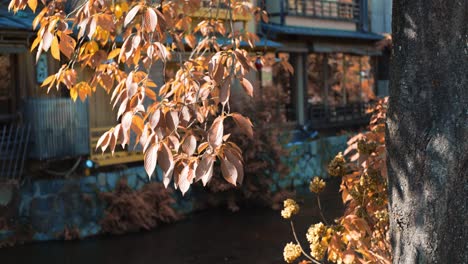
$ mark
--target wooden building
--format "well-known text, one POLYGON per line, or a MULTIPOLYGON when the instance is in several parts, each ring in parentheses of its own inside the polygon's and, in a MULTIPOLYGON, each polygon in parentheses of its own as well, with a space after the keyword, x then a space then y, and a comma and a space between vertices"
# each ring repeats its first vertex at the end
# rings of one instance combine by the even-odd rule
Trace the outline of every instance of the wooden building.
POLYGON ((284 88, 290 95, 290 101, 286 106, 290 122, 307 129, 336 131, 341 129, 364 125, 369 121, 365 111, 368 105, 379 96, 388 95, 388 75, 380 68, 385 67, 388 56, 376 47, 376 43, 383 38, 383 33, 389 33, 391 1, 369 0, 282 0, 278 1, 265 1, 265 7, 271 17, 269 23, 262 23, 259 29, 260 34, 279 42, 283 45, 277 52, 287 54, 296 72, 291 78, 289 87, 284 88))

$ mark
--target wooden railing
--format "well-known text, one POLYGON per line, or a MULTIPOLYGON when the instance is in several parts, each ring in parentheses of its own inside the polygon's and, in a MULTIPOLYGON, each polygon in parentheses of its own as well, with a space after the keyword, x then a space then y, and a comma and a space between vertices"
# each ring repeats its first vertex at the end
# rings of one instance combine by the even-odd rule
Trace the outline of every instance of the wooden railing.
MULTIPOLYGON (((200 18, 205 18, 213 16, 216 14, 217 19, 226 19, 230 17, 229 10, 229 5, 223 1, 219 1, 215 0, 214 1, 206 0, 201 0, 201 8, 197 11, 191 14, 191 17, 200 18)), ((233 21, 247 21, 251 19, 251 14, 247 13, 247 12, 239 14, 241 13, 234 12, 233 17, 233 21)))
POLYGON ((337 20, 353 22, 359 22, 360 16, 360 7, 358 1, 352 0, 284 0, 286 4, 288 15, 300 16, 304 16, 314 18, 337 20))
POLYGON ((143 161, 143 154, 138 151, 130 151, 126 148, 122 148, 119 143, 116 146, 115 153, 111 153, 108 149, 103 154, 100 148, 96 149, 97 143, 102 134, 103 134, 111 128, 107 127, 100 127, 98 128, 90 128, 90 159, 96 164, 100 167, 103 167, 113 165, 130 163, 143 161))

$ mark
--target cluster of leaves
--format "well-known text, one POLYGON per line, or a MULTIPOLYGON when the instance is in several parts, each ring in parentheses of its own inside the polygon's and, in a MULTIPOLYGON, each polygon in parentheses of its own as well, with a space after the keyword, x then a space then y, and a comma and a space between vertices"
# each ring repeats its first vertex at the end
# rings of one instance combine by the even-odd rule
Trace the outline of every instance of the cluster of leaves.
POLYGON ((79 97, 83 101, 100 86, 110 94, 113 107, 118 109, 117 117, 119 123, 104 134, 96 144, 104 151, 109 148, 113 152, 118 142, 124 147, 129 143, 132 132, 136 137, 136 142, 143 148, 145 168, 151 178, 158 163, 164 173, 163 183, 167 186, 173 179, 175 187, 185 193, 194 182, 201 180, 204 185, 212 178, 214 161, 220 161, 222 174, 225 180, 234 185, 243 181, 243 162, 240 148, 229 139, 229 134, 225 133, 224 124, 227 119, 233 119, 248 137, 253 135, 251 121, 240 114, 230 112, 229 101, 233 81, 237 78, 248 95, 253 96, 253 86, 245 75, 254 68, 253 59, 240 44, 243 40, 252 46, 258 38, 255 34, 233 28, 233 16, 255 14, 258 19, 267 19, 266 13, 253 6, 249 1, 242 0, 204 1, 198 0, 134 1, 94 0, 87 1, 45 0, 12 0, 8 7, 15 12, 28 6, 34 11, 41 9, 32 23, 38 34, 32 45, 32 50, 37 48, 37 58, 44 52, 50 51, 54 58, 64 63, 56 73, 48 77, 41 86, 49 88, 65 86, 74 100, 79 97), (150 75, 152 65, 159 61, 165 63, 175 56, 179 57, 180 67, 175 76, 161 87, 157 87, 150 75), (207 14, 193 27, 191 15, 209 1, 207 14), (229 17, 220 18, 220 8, 225 8, 229 17), (231 40, 222 45, 218 43, 219 36, 231 40), (182 52, 190 51, 189 58, 182 60, 182 52), (91 75, 86 77, 79 74, 85 70, 91 75))
POLYGON ((129 232, 134 232, 143 229, 149 230, 162 223, 168 223, 176 221, 180 219, 181 215, 174 210, 172 205, 176 202, 172 195, 172 189, 166 188, 160 183, 153 182, 146 185, 140 190, 136 191, 130 188, 127 184, 126 180, 122 179, 118 184, 114 192, 106 193, 102 193, 101 197, 107 204, 104 217, 101 221, 102 231, 104 233, 121 234, 129 232))
MULTIPOLYGON (((336 263, 391 263, 391 247, 389 239, 389 229, 386 156, 385 137, 385 121, 388 99, 382 99, 375 106, 368 131, 357 135, 350 139, 344 157, 340 152, 328 166, 328 171, 331 176, 342 178, 340 189, 345 207, 345 211, 343 216, 335 220, 334 224, 328 224, 326 219, 319 223, 312 225, 307 232, 307 239, 310 244, 311 251, 310 255, 302 251, 303 255, 309 259, 306 263, 319 263, 324 259, 336 263)), ((318 203, 320 208, 319 194, 325 185, 324 181, 317 178, 311 182, 310 190, 317 194, 318 203)), ((298 256, 292 260, 291 254, 289 254, 287 260, 293 262, 298 256)))
MULTIPOLYGON (((282 109, 287 102, 287 96, 281 86, 277 85, 262 86, 262 91, 251 98, 239 93, 233 94, 231 109, 244 112, 255 124, 255 132, 253 137, 245 137, 240 129, 232 122, 225 124, 232 132, 231 139, 239 146, 243 153, 245 174, 244 181, 241 187, 237 188, 218 178, 214 178, 207 186, 206 191, 211 194, 203 199, 198 199, 199 203, 206 203, 210 206, 214 206, 227 204, 231 210, 236 210, 244 204, 279 208, 282 200, 291 194, 279 187, 272 177, 272 173, 277 173, 281 176, 288 175, 290 168, 282 161, 281 157, 289 155, 284 143, 289 139, 285 136, 287 132, 287 124, 285 113, 282 109)), ((280 61, 272 65, 274 76, 282 76, 290 73, 287 61, 280 61)), ((265 55, 265 64, 274 59, 265 55)), ((200 204, 201 208, 206 205, 200 204)))

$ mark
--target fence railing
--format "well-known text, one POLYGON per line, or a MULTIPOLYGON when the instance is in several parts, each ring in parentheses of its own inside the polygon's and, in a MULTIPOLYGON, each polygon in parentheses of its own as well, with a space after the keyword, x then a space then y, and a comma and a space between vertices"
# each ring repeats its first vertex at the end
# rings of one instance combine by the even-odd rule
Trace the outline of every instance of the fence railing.
POLYGON ((352 0, 285 0, 287 9, 288 15, 303 16, 314 18, 337 20, 353 22, 359 22, 360 16, 360 6, 358 1, 352 0))
POLYGON ((220 7, 219 8, 225 9, 229 8, 228 4, 225 3, 221 1, 203 0, 202 0, 202 4, 201 6, 205 8, 209 8, 211 7, 216 8, 220 7))
POLYGON ((315 129, 319 128, 334 127, 342 127, 350 125, 360 125, 368 123, 369 115, 365 112, 371 104, 365 103, 354 103, 341 106, 334 106, 316 105, 308 104, 307 109, 307 117, 309 125, 315 129))
POLYGON ((16 180, 21 181, 22 174, 26 157, 30 134, 30 125, 19 125, 12 124, 0 126, 0 181, 16 180))

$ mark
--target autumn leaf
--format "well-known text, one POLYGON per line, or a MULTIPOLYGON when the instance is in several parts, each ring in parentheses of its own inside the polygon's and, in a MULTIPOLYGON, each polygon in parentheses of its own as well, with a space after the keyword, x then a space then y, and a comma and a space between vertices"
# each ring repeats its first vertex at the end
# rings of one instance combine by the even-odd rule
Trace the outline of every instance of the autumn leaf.
POLYGON ((189 190, 191 183, 188 178, 189 178, 189 174, 190 168, 189 166, 184 164, 184 166, 180 173, 178 174, 177 178, 177 185, 180 190, 182 192, 182 196, 183 195, 189 190))
POLYGON ((153 144, 149 146, 144 155, 144 166, 149 178, 151 178, 156 167, 158 154, 158 145, 157 145, 153 143, 153 144))
POLYGON ((250 120, 249 118, 245 117, 238 113, 232 113, 231 115, 236 123, 243 133, 244 133, 251 138, 253 138, 253 125, 250 120))
POLYGON ((167 187, 171 180, 173 175, 174 167, 174 160, 171 151, 167 145, 163 142, 160 146, 160 152, 158 156, 158 163, 161 168, 163 172, 163 182, 166 187, 167 187))
POLYGON ((112 59, 119 55, 121 50, 120 48, 116 48, 118 49, 114 49, 108 54, 107 59, 112 59))
POLYGON ((213 148, 215 148, 221 145, 222 141, 224 128, 223 123, 224 117, 220 116, 215 119, 209 131, 208 132, 208 140, 210 144, 213 148))
POLYGON ((197 141, 196 140, 195 136, 191 135, 188 135, 184 140, 182 144, 182 148, 185 153, 190 156, 195 152, 196 148, 197 141))
POLYGON ((77 101, 75 100, 77 99, 79 94, 78 89, 76 86, 74 88, 73 86, 70 90, 70 96, 73 101, 77 101))
POLYGON ((34 14, 36 11, 37 5, 37 3, 38 5, 37 0, 29 0, 27 1, 28 5, 33 12, 34 14))
POLYGON ((147 8, 144 18, 144 23, 145 31, 147 32, 151 32, 155 30, 157 23, 157 16, 155 12, 152 8, 147 8))
POLYGON ((52 44, 54 37, 49 31, 45 31, 43 35, 42 44, 42 49, 47 52, 52 44))
POLYGON ((249 96, 253 97, 253 87, 249 80, 248 80, 245 78, 244 77, 241 81, 241 84, 245 91, 249 96))
POLYGON ((195 173, 196 177, 196 181, 202 180, 203 185, 206 186, 206 185, 210 180, 213 174, 213 167, 215 159, 213 156, 209 155, 204 155, 204 156, 197 166, 195 173))
POLYGON ((222 174, 225 180, 232 184, 232 185, 236 185, 238 175, 236 167, 225 157, 223 158, 221 158, 221 168, 222 174))
POLYGON ((136 5, 128 12, 126 18, 125 16, 124 25, 125 27, 132 21, 137 14, 141 7, 141 5, 136 5))

